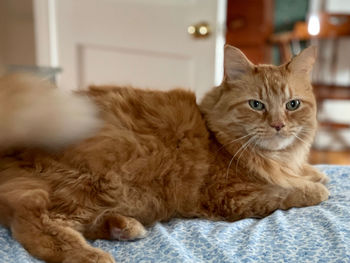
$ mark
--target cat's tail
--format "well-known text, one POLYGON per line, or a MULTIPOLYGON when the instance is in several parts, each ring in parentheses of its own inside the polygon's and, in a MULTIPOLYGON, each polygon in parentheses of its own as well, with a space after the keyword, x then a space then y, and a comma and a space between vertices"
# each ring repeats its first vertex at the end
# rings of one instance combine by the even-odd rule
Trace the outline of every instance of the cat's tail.
POLYGON ((17 74, 0 77, 0 149, 17 146, 28 146, 57 148, 72 143, 74 143, 91 135, 99 129, 101 122, 98 118, 98 112, 97 108, 89 98, 70 92, 65 92, 55 87, 49 82, 30 75, 17 74))

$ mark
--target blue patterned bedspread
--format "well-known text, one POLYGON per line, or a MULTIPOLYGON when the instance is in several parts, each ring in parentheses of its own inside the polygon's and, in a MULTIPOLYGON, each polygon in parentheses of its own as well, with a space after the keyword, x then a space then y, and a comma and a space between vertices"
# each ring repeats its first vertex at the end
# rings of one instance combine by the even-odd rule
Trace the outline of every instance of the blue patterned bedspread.
MULTIPOLYGON (((324 263, 350 263, 350 166, 318 166, 332 178, 328 186, 331 192, 331 198, 320 205, 313 207, 291 209, 287 211, 277 211, 262 220, 252 219, 247 219, 232 223, 222 222, 212 222, 205 220, 185 220, 175 219, 168 223, 158 223, 149 230, 149 235, 144 239, 132 242, 114 242, 98 240, 91 244, 113 254, 117 262, 157 262, 161 263, 168 262, 189 263, 212 262, 267 262, 324 263)), ((12 239, 8 230, 0 227, 0 263, 35 263, 40 262, 29 255, 17 242, 12 239)))

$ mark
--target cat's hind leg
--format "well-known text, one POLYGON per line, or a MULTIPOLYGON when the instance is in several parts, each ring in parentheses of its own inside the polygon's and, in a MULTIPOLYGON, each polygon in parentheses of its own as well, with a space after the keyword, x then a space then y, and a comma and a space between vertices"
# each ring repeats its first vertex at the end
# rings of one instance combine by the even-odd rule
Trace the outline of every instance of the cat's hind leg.
POLYGON ((147 235, 147 231, 141 223, 134 218, 121 215, 116 211, 110 209, 105 211, 97 216, 92 223, 84 227, 83 233, 86 238, 94 240, 94 239, 125 240, 133 240, 143 238, 147 235))
POLYGON ((8 182, 9 184, 14 183, 17 185, 17 189, 7 190, 6 183, 0 186, 0 190, 6 190, 0 194, 0 203, 11 206, 10 213, 7 224, 11 229, 13 237, 17 240, 34 256, 47 262, 60 263, 115 263, 113 257, 100 249, 90 246, 79 232, 75 230, 71 227, 70 222, 61 218, 59 219, 51 218, 48 208, 50 204, 48 192, 42 189, 29 189, 23 190, 20 184, 24 182, 19 181, 17 182, 8 182))

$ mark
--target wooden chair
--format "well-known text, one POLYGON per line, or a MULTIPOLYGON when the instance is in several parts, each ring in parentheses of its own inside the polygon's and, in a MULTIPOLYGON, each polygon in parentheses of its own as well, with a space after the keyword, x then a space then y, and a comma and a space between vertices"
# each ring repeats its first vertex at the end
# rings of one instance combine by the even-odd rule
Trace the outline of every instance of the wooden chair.
MULTIPOLYGON (((338 52, 341 39, 346 37, 350 37, 350 15, 346 14, 332 14, 323 12, 312 18, 318 18, 319 24, 319 31, 316 35, 311 35, 308 30, 308 22, 297 22, 292 31, 274 35, 270 39, 271 43, 278 46, 281 63, 288 61, 294 55, 300 52, 301 43, 317 45, 319 53, 318 60, 314 68, 312 77, 315 95, 317 100, 319 113, 323 111, 324 102, 330 100, 350 100, 350 80, 346 83, 339 84, 336 79, 336 75, 338 68, 338 52), (323 57, 326 48, 331 52, 328 58, 323 57), (328 79, 323 78, 328 74, 328 79)), ((343 129, 350 129, 350 123, 344 123, 333 120, 329 118, 323 118, 319 120, 320 129, 326 130, 337 142, 344 146, 345 151, 350 149, 349 139, 344 138, 339 131, 343 129)), ((350 72, 350 60, 346 69, 350 72)))

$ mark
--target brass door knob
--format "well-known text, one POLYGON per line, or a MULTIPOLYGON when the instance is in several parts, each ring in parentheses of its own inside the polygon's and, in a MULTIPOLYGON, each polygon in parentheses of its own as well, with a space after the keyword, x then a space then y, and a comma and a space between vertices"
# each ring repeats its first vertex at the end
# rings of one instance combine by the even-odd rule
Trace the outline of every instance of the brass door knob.
POLYGON ((188 26, 187 31, 190 35, 196 38, 205 38, 209 36, 211 32, 209 24, 206 22, 201 22, 196 24, 188 26))

